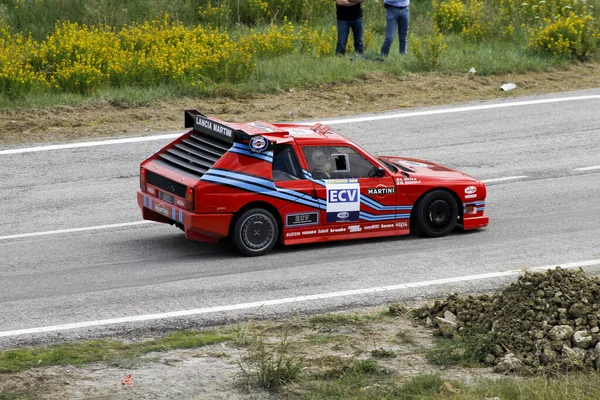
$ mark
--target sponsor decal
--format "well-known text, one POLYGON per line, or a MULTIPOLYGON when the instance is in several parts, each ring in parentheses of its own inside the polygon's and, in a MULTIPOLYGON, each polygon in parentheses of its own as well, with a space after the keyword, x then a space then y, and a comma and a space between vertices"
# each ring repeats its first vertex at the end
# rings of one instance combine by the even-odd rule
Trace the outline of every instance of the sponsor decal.
POLYGON ((469 186, 464 189, 465 194, 470 195, 476 193, 477 189, 477 187, 475 186, 469 186))
POLYGON ((223 135, 229 138, 233 138, 233 131, 232 129, 221 124, 196 114, 195 124, 200 127, 218 134, 223 135))
POLYGON ((274 130, 272 127, 256 122, 252 122, 247 124, 248 125, 252 127, 254 127, 268 133, 271 132, 275 132, 275 128, 274 130))
POLYGON ((333 184, 349 184, 354 183, 354 184, 358 183, 358 179, 330 179, 326 181, 328 182, 326 183, 333 184))
POLYGON ((300 236, 300 232, 288 232, 287 234, 286 232, 286 237, 293 237, 300 236))
POLYGON ((312 235, 317 233, 317 230, 310 230, 308 231, 304 231, 300 234, 305 235, 312 235))
POLYGON ((249 143, 249 147, 252 151, 256 153, 260 153, 268 148, 269 144, 268 140, 262 136, 254 136, 250 139, 249 143))
POLYGON ((148 194, 149 193, 154 195, 156 194, 156 190, 152 187, 147 187, 148 194))
POLYGON ((286 226, 290 227, 291 226, 298 226, 315 225, 319 223, 319 212, 309 212, 307 213, 302 213, 286 214, 286 226))
POLYGON ((373 225, 365 226, 364 229, 366 230, 379 229, 380 227, 380 225, 379 224, 375 224, 373 225))
POLYGON ((181 207, 185 207, 185 203, 184 200, 180 199, 176 199, 176 205, 181 207))
POLYGON ((469 195, 465 195, 465 197, 466 199, 475 198, 477 197, 477 194, 467 194, 469 195))
POLYGON ((404 228, 408 226, 407 222, 397 222, 396 221, 395 226, 399 228, 404 228))
POLYGON ((406 164, 411 166, 426 167, 430 167, 430 165, 428 164, 418 162, 414 161, 403 160, 399 160, 396 162, 406 164))
POLYGON ((318 229, 318 234, 325 234, 329 233, 329 229, 318 229))
POLYGON ((362 230, 361 226, 359 225, 351 225, 353 226, 348 226, 348 231, 351 232, 361 232, 362 230))
POLYGON ((422 182, 418 179, 413 177, 406 177, 404 178, 396 178, 396 184, 401 185, 415 184, 419 184, 422 182))
POLYGON ((288 132, 289 132, 291 136, 304 135, 315 134, 313 133, 315 132, 310 129, 303 129, 295 128, 293 129, 289 129, 288 132))
POLYGON ((382 185, 380 185, 375 188, 370 188, 367 190, 367 194, 372 195, 384 196, 388 194, 394 194, 395 192, 395 188, 391 187, 387 187, 382 185))
POLYGON ((330 231, 331 233, 335 233, 346 232, 346 228, 331 228, 330 231))
POLYGON ((393 228, 394 226, 394 224, 381 224, 381 228, 393 228))
POLYGON ((356 222, 359 220, 360 204, 360 186, 357 179, 337 179, 326 181, 326 192, 327 200, 326 204, 327 222, 356 222))
POLYGON ((155 207, 155 211, 159 213, 168 217, 169 217, 169 211, 164 205, 160 204, 156 204, 155 207))

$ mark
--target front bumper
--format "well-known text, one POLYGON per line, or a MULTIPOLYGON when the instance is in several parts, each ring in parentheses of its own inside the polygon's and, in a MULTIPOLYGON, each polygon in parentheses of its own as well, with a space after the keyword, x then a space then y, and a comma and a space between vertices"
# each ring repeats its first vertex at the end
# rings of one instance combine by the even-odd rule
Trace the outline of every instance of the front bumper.
POLYGON ((489 222, 489 217, 484 215, 481 216, 469 217, 467 217, 463 218, 463 229, 465 230, 469 230, 481 228, 488 226, 489 222))
POLYGON ((196 213, 177 207, 158 198, 139 191, 138 190, 137 195, 138 204, 142 212, 143 219, 180 226, 184 231, 186 238, 199 241, 214 243, 228 235, 231 221, 233 214, 227 213, 214 214, 200 213, 196 213))

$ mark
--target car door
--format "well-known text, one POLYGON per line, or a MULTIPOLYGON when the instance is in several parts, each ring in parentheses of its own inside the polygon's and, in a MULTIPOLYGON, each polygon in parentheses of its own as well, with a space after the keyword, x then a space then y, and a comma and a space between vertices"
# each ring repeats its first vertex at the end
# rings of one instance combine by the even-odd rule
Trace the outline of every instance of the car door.
POLYGON ((283 239, 294 239, 303 235, 315 235, 317 226, 321 223, 320 207, 313 183, 306 177, 297 157, 295 146, 291 144, 276 145, 274 152, 274 157, 272 170, 273 182, 280 196, 290 200, 290 203, 279 210, 283 225, 283 239))
POLYGON ((321 219, 328 228, 330 234, 361 234, 389 229, 398 229, 395 225, 396 211, 396 193, 394 181, 390 172, 373 162, 356 149, 348 145, 331 145, 327 146, 306 146, 302 148, 303 154, 310 168, 309 176, 313 183, 321 205, 321 219))

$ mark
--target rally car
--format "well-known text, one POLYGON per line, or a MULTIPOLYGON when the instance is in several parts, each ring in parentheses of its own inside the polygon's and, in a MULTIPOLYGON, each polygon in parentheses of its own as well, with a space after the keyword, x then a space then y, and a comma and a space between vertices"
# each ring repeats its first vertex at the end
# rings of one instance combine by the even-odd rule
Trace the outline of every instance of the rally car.
POLYGON ((266 254, 279 242, 287 245, 399 235, 417 232, 430 237, 443 237, 458 227, 469 230, 488 226, 489 218, 484 214, 486 194, 485 184, 468 175, 428 161, 396 156, 373 156, 356 144, 324 125, 272 124, 263 122, 231 123, 208 117, 195 110, 187 110, 185 114, 185 127, 191 129, 141 163, 140 170, 140 189, 136 196, 144 219, 174 225, 183 230, 187 239, 213 243, 228 237, 243 255, 256 256, 266 254))

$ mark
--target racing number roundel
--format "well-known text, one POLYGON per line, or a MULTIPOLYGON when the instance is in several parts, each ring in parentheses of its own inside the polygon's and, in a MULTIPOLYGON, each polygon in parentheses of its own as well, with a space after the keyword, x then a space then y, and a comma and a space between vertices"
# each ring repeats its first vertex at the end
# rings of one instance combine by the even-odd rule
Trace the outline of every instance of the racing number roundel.
POLYGON ((252 151, 256 153, 260 153, 266 149, 268 149, 267 148, 269 144, 268 140, 262 136, 255 136, 250 139, 249 146, 252 151))

